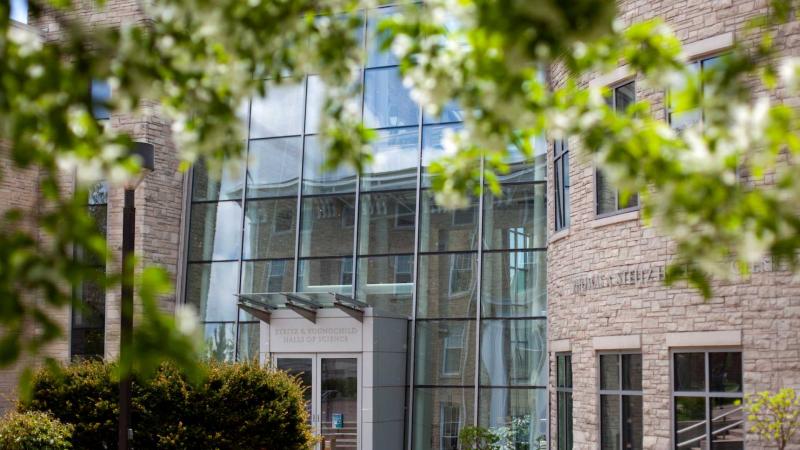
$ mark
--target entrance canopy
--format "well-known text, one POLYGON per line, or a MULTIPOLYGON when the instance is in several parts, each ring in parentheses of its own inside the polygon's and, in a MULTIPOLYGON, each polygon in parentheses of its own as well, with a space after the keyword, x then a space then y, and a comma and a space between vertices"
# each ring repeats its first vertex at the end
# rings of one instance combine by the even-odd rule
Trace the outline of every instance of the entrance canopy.
POLYGON ((346 295, 337 293, 303 292, 273 292, 271 293, 246 293, 238 294, 239 300, 238 307, 244 311, 256 317, 263 322, 269 323, 272 311, 280 309, 289 309, 312 322, 316 322, 316 311, 323 308, 337 308, 360 321, 363 321, 363 312, 369 305, 346 295))

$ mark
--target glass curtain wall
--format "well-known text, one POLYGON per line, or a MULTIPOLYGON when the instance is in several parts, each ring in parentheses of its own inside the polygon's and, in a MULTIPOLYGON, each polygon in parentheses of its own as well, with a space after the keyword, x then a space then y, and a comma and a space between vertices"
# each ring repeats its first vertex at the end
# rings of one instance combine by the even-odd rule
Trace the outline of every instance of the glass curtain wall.
POLYGON ((236 293, 283 292, 341 292, 371 304, 377 313, 409 318, 410 328, 408 348, 411 369, 409 430, 413 449, 455 449, 460 428, 475 424, 499 430, 511 428, 514 441, 534 447, 545 435, 547 416, 545 246, 545 143, 538 140, 536 160, 528 160, 512 148, 511 171, 502 178, 503 196, 475 196, 467 208, 450 212, 435 205, 427 168, 431 162, 444 154, 444 136, 462 128, 462 112, 456 105, 447 106, 437 118, 422 114, 403 85, 396 59, 378 48, 377 24, 396 7, 383 7, 366 13, 361 101, 363 122, 377 132, 372 162, 358 177, 351 169, 322 170, 326 157, 319 143, 319 115, 325 87, 317 75, 307 75, 300 83, 269 86, 267 99, 253 99, 244 115, 249 124, 248 166, 225 174, 220 181, 211 181, 201 163, 194 168, 186 302, 196 304, 204 321, 211 356, 228 360, 253 358, 258 352, 258 321, 236 310, 236 293))

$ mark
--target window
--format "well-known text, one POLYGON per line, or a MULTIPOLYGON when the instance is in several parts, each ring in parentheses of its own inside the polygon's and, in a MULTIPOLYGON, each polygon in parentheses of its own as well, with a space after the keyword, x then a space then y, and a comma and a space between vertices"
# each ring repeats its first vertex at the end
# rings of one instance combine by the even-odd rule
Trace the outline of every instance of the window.
POLYGON ((26 24, 28 23, 28 0, 11 0, 10 5, 10 19, 18 22, 26 24))
POLYGON ((94 118, 98 120, 106 120, 110 119, 109 102, 111 98, 111 89, 109 83, 105 80, 92 80, 91 85, 91 91, 92 113, 94 118))
POLYGON ((443 351, 442 374, 446 376, 458 376, 461 371, 463 350, 464 348, 464 323, 459 321, 455 321, 445 326, 445 336, 443 340, 443 351))
POLYGON ((470 290, 472 283, 472 268, 471 264, 472 260, 471 254, 454 254, 449 257, 451 258, 449 281, 449 288, 448 292, 450 296, 456 296, 467 292, 470 290))
POLYGON ((412 255, 400 255, 395 257, 395 268, 394 281, 396 284, 403 283, 413 283, 412 274, 412 255))
POLYGON ((461 409, 459 405, 451 402, 443 402, 440 406, 440 449, 445 450, 458 450, 458 436, 461 426, 461 409))
MULTIPOLYGON (((599 216, 610 215, 637 209, 638 207, 638 194, 633 194, 629 195, 624 199, 619 191, 611 185, 601 170, 596 170, 596 214, 599 216)), ((606 99, 609 106, 619 112, 624 112, 628 106, 635 102, 635 82, 632 81, 625 84, 615 87, 611 91, 611 95, 606 99)))
MULTIPOLYGON (((72 312, 70 350, 72 359, 100 358, 104 357, 105 317, 106 294, 104 287, 96 280, 86 279, 76 289, 74 294, 77 300, 72 312)), ((94 218, 98 233, 105 237, 107 233, 107 223, 108 191, 106 183, 102 182, 94 186, 89 192, 87 206, 89 214, 94 218)), ((86 254, 78 248, 75 252, 75 259, 96 274, 100 278, 105 271, 105 261, 92 254, 86 254)))
POLYGON ((554 163, 555 205, 555 232, 569 227, 570 223, 570 200, 569 191, 570 187, 569 170, 569 151, 566 139, 554 141, 554 163))
POLYGON ((395 205, 395 228, 409 229, 413 229, 415 224, 415 212, 413 208, 415 205, 404 202, 397 202, 395 205))
POLYGON ((269 266, 268 279, 267 284, 268 288, 268 292, 279 292, 283 291, 282 287, 283 287, 284 276, 286 271, 286 261, 272 261, 269 266))
MULTIPOLYGON (((695 124, 700 123, 703 119, 703 111, 699 108, 695 108, 679 112, 675 111, 676 107, 672 98, 668 92, 667 107, 667 118, 672 128, 678 131, 685 129, 695 124)), ((719 62, 720 58, 718 55, 714 57, 697 60, 689 65, 689 72, 697 76, 699 81, 698 88, 702 90, 704 96, 706 90, 703 84, 703 79, 709 69, 719 62)))
POLYGON ((557 406, 557 434, 556 438, 558 450, 571 450, 573 446, 572 403, 572 378, 571 353, 558 353, 556 356, 556 384, 557 406))
POLYGON ((642 394, 642 354, 626 353, 599 354, 600 380, 600 413, 601 435, 601 450, 643 449, 642 394))
POLYGON ((742 409, 742 357, 740 351, 707 351, 673 352, 673 391, 674 449, 708 448, 710 442, 710 449, 743 449, 744 425, 745 416, 742 409))
POLYGON ((340 285, 344 285, 348 286, 353 284, 353 260, 350 258, 343 258, 341 264, 341 268, 340 285))

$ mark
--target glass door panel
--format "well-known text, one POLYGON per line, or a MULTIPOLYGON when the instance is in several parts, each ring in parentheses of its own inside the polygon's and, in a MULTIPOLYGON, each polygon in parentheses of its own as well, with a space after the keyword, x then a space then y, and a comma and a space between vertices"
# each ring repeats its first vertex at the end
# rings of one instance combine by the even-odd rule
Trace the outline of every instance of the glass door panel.
POLYGON ((303 394, 306 405, 306 409, 308 413, 309 423, 313 425, 312 404, 313 394, 312 396, 313 378, 313 358, 309 357, 278 357, 276 360, 276 368, 286 372, 290 375, 298 377, 305 389, 303 394))
POLYGON ((358 362, 356 358, 321 357, 319 361, 320 373, 319 377, 320 389, 320 430, 323 438, 328 442, 335 437, 337 450, 356 450, 358 446, 358 362))

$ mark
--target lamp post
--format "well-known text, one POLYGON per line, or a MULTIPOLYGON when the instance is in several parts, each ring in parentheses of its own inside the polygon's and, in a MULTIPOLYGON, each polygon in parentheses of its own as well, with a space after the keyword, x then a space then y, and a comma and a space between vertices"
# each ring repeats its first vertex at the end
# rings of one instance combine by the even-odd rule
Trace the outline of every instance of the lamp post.
POLYGON ((148 172, 154 170, 154 148, 152 144, 135 142, 130 154, 138 156, 141 160, 141 173, 134 179, 125 184, 123 215, 122 246, 122 277, 119 366, 121 375, 119 385, 119 412, 118 445, 119 450, 128 450, 132 432, 130 421, 131 391, 131 371, 132 367, 131 352, 134 308, 133 301, 133 282, 134 274, 133 259, 135 232, 135 190, 148 172))

